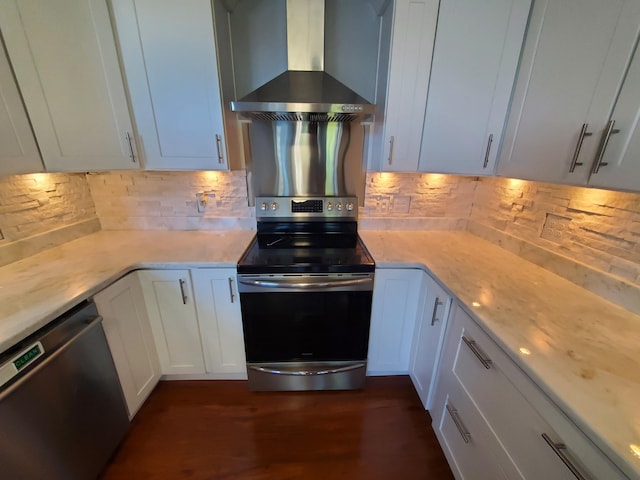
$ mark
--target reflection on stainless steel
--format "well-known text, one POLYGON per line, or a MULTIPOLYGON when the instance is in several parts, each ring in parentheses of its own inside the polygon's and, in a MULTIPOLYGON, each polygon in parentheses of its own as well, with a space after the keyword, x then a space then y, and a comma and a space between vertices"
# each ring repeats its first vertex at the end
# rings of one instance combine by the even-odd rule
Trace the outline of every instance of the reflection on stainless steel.
POLYGON ((238 112, 270 112, 278 114, 325 113, 348 114, 352 116, 363 116, 375 113, 375 106, 327 73, 316 71, 286 71, 242 98, 231 102, 231 110, 238 112))
POLYGON ((276 188, 273 194, 277 196, 321 195, 326 196, 346 195, 344 180, 344 160, 350 137, 349 124, 333 122, 321 123, 302 121, 295 122, 283 121, 272 122, 275 153, 276 171, 276 188))
POLYGON ((252 390, 259 391, 286 390, 291 391, 320 390, 336 390, 359 389, 364 387, 366 362, 288 362, 261 364, 247 364, 248 377, 252 390))
POLYGON ((0 389, 0 478, 32 480, 41 479, 60 480, 96 478, 128 430, 129 422, 123 395, 103 329, 94 304, 87 304, 70 312, 0 356, 0 370, 3 374, 0 389), (9 378, 4 374, 12 369, 15 375, 9 378))
POLYGON ((252 156, 246 166, 254 196, 355 196, 362 202, 364 191, 366 171, 363 158, 364 142, 364 127, 356 123, 299 121, 273 121, 254 119, 249 128, 252 156))
POLYGON ((268 291, 271 289, 284 289, 295 292, 296 291, 301 292, 320 289, 325 292, 334 291, 371 291, 373 288, 373 274, 336 274, 296 275, 289 274, 285 275, 271 275, 262 276, 258 275, 238 275, 241 293, 260 292, 268 291))

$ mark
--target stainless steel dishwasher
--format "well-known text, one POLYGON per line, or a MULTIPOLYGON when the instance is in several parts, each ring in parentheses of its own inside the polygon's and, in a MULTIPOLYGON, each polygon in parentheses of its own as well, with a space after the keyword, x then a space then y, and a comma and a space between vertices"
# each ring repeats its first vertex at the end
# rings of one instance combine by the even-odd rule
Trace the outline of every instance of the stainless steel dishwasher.
POLYGON ((95 304, 85 302, 2 354, 0 358, 0 461, 0 477, 15 480, 47 479, 55 480, 96 479, 127 432, 129 422, 123 395, 95 304))

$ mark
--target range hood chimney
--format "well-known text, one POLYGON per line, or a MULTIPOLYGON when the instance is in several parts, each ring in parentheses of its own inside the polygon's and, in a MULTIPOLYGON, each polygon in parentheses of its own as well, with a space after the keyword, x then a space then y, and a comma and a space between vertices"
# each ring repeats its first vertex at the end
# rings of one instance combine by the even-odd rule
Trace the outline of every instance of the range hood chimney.
POLYGON ((271 120, 350 121, 363 115, 375 113, 375 106, 324 71, 324 34, 325 5, 324 0, 286 0, 287 58, 287 71, 236 101, 231 102, 231 111, 249 113, 259 118, 271 120))

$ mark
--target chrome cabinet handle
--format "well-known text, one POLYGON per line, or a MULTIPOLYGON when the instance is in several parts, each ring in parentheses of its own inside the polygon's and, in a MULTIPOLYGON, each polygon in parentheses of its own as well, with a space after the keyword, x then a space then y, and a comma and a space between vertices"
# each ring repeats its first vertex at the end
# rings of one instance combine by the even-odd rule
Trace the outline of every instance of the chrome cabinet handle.
POLYGON ((609 162, 603 162, 604 155, 611 135, 619 133, 621 131, 618 129, 614 129, 615 120, 610 120, 607 125, 595 160, 593 166, 592 170, 592 174, 597 174, 602 166, 607 166, 609 162))
POLYGON ((584 162, 578 162, 580 151, 583 143, 584 137, 591 136, 594 134, 591 132, 587 132, 588 124, 584 123, 582 126, 575 149, 571 164, 570 163, 569 173, 573 173, 577 165, 578 166, 582 166, 584 162))
POLYGON ((449 404, 447 402, 446 408, 461 436, 466 444, 470 443, 470 439, 471 435, 466 428, 460 418, 457 410, 449 404))
POLYGON ((394 145, 395 141, 395 137, 393 136, 391 136, 389 142, 390 145, 389 148, 388 164, 391 165, 392 165, 393 161, 394 145))
POLYGON ((471 340, 464 336, 461 337, 464 342, 474 354, 486 369, 490 369, 492 361, 483 354, 479 349, 475 341, 471 340))
POLYGON ((436 297, 432 314, 431 325, 432 326, 434 326, 436 320, 438 320, 436 317, 437 311, 439 306, 443 305, 443 303, 444 302, 440 301, 439 297, 436 297))
POLYGON ((134 164, 136 161, 135 152, 134 152, 132 135, 128 132, 126 132, 126 138, 128 143, 129 149, 129 157, 134 164))
POLYGON ((483 168, 486 168, 488 164, 491 149, 493 140, 493 134, 490 134, 488 139, 483 168))
POLYGON ((586 477, 577 467, 574 462, 568 454, 566 445, 562 443, 555 443, 546 433, 542 433, 541 437, 542 436, 546 443, 550 446, 553 451, 561 460, 578 480, 589 480, 589 477, 586 477))
POLYGON ((216 141, 218 157, 219 164, 223 164, 224 162, 222 150, 222 139, 220 135, 216 133, 216 141))
POLYGON ((181 293, 183 304, 185 304, 186 305, 188 297, 185 291, 185 286, 186 282, 183 278, 179 279, 179 282, 181 293))
POLYGON ((231 303, 234 303, 235 296, 233 290, 233 279, 234 278, 230 277, 228 279, 229 286, 230 298, 231 303))

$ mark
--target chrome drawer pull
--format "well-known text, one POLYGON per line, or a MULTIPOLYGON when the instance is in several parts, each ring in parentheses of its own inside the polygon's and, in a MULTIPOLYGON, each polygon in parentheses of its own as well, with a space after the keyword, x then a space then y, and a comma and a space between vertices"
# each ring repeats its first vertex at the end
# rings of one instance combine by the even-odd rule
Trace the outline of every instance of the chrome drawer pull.
POLYGON ((483 168, 483 169, 487 167, 488 163, 493 140, 493 134, 490 134, 488 139, 483 168))
POLYGON ((473 340, 471 340, 464 336, 461 337, 464 342, 474 354, 486 369, 490 369, 491 367, 492 361, 483 354, 477 346, 476 342, 473 340))
POLYGON ((580 152, 584 139, 584 137, 588 136, 592 136, 594 134, 591 132, 587 132, 588 124, 584 123, 582 126, 574 152, 571 164, 569 169, 569 173, 574 173, 576 166, 582 166, 584 162, 578 162, 580 152))
POLYGON ((185 287, 186 281, 182 279, 179 279, 179 284, 182 298, 183 304, 187 305, 187 299, 188 299, 187 295, 185 291, 185 287))
POLYGON ((235 295, 234 296, 233 285, 233 278, 229 276, 228 280, 230 296, 230 299, 231 303, 234 303, 235 295))
POLYGON ((460 418, 457 409, 456 409, 448 404, 446 404, 446 408, 461 436, 466 444, 470 443, 470 439, 471 435, 467 430, 460 418))
POLYGON ((222 144, 222 140, 221 135, 217 134, 216 135, 215 134, 218 157, 219 164, 223 164, 224 162, 222 144))
POLYGON ((608 166, 608 162, 603 161, 605 154, 606 149, 608 145, 611 135, 615 134, 620 133, 620 129, 614 129, 615 121, 611 119, 608 123, 602 138, 599 150, 596 156, 592 169, 592 174, 597 174, 602 166, 608 166))
POLYGON ((542 437, 555 453, 567 467, 575 477, 579 480, 589 480, 589 477, 587 477, 583 474, 580 471, 576 466, 568 454, 566 453, 567 449, 566 445, 562 443, 555 443, 546 433, 542 433, 542 437))
POLYGON ((443 303, 444 302, 440 301, 439 297, 436 297, 433 310, 431 322, 431 326, 434 326, 436 320, 438 320, 436 317, 437 311, 439 306, 443 305, 443 303))
POLYGON ((388 164, 392 166, 394 154, 394 149, 395 137, 393 136, 391 136, 389 142, 389 149, 388 164))

